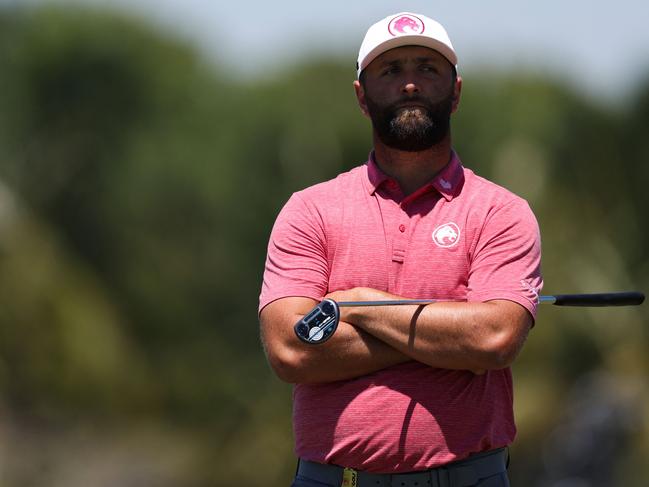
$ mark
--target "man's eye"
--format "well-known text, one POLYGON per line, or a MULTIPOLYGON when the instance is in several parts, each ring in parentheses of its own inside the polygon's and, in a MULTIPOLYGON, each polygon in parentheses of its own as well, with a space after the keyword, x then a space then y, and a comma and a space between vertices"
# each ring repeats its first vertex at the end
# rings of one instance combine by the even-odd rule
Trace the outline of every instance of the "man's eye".
POLYGON ((438 73, 437 67, 429 65, 425 65, 421 67, 421 69, 422 71, 432 73, 438 73))
POLYGON ((389 68, 388 68, 383 71, 383 75, 387 75, 394 74, 398 73, 399 69, 396 67, 391 67, 389 68))

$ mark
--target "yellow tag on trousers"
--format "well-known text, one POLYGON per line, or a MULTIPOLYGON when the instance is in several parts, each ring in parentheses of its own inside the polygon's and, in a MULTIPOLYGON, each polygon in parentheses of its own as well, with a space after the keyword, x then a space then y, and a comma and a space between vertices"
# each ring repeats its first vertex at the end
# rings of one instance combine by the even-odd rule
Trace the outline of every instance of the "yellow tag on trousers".
POLYGON ((341 487, 357 487, 357 472, 353 469, 349 468, 345 468, 343 474, 343 478, 342 482, 341 487))

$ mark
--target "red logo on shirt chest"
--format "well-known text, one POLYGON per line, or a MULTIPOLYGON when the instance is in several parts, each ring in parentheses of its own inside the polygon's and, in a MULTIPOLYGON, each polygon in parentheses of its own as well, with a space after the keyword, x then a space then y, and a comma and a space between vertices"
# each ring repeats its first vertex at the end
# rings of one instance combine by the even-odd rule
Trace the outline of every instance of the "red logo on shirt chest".
POLYGON ((450 222, 439 226, 432 232, 432 238, 436 245, 443 248, 447 248, 455 246, 458 242, 460 237, 460 230, 457 224, 450 222))

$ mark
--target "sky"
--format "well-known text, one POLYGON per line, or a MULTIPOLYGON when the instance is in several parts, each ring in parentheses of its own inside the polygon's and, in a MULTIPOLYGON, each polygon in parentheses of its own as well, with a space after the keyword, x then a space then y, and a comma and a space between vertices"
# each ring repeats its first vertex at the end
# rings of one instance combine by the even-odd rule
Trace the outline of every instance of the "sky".
MULTIPOLYGON (((66 0, 71 3, 114 8, 132 13, 194 43, 206 57, 226 66, 235 74, 248 77, 278 72, 311 56, 332 55, 349 60, 352 74, 359 46, 368 27, 385 16, 402 11, 421 13, 440 21, 446 28, 458 54, 460 72, 469 72, 476 68, 522 70, 545 74, 567 81, 578 89, 599 96, 618 98, 627 94, 641 81, 649 78, 649 0, 620 0, 605 2, 594 0, 552 0, 528 2, 517 0, 396 1, 384 0, 331 0, 323 2, 296 1, 152 0, 66 0)), ((55 0, 0 0, 0 4, 27 4, 62 3, 55 0)))

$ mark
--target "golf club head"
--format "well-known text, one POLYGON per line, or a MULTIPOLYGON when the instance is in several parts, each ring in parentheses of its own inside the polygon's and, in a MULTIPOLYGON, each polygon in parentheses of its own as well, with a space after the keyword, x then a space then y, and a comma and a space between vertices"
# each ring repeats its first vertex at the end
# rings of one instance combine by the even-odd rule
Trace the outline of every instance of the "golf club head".
POLYGON ((325 299, 319 303, 306 315, 294 325, 295 332, 298 338, 304 342, 310 344, 321 344, 328 340, 333 334, 337 328, 339 322, 340 314, 338 304, 333 300, 329 299, 325 299))

